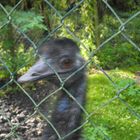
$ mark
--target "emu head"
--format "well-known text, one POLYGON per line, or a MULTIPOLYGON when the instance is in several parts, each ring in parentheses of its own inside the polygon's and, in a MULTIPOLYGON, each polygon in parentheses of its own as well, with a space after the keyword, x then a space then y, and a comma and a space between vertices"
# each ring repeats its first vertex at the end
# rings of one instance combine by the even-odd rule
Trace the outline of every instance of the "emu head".
MULTIPOLYGON (((40 79, 46 78, 50 81, 54 83, 54 84, 58 84, 60 81, 59 82, 57 75, 56 77, 56 73, 59 75, 62 80, 64 80, 74 72, 80 68, 84 63, 84 61, 79 52, 80 51, 76 44, 71 39, 65 38, 61 38, 63 39, 57 39, 42 43, 41 47, 38 50, 38 51, 40 58, 25 74, 18 79, 18 82, 23 83, 31 81, 42 80, 40 79)), ((73 82, 83 73, 84 69, 81 69, 74 75, 69 79, 67 83, 69 83, 69 84, 73 82)))

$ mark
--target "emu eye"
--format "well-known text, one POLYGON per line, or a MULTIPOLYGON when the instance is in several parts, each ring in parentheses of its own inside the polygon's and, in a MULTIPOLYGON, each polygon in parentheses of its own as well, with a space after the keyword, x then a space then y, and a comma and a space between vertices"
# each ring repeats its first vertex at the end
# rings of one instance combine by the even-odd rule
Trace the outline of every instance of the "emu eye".
POLYGON ((62 68, 66 69, 71 68, 71 67, 73 64, 73 60, 69 58, 65 59, 63 59, 61 60, 61 64, 62 68))

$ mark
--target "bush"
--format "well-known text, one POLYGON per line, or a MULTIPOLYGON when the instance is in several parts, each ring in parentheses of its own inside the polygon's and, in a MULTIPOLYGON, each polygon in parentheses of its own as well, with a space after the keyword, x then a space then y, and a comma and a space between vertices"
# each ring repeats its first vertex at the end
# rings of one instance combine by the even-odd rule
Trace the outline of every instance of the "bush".
POLYGON ((128 67, 132 66, 139 65, 140 59, 140 53, 136 50, 135 50, 133 46, 127 42, 125 42, 121 44, 117 44, 116 46, 111 46, 111 44, 109 44, 105 46, 100 51, 100 53, 99 51, 97 55, 101 66, 105 69, 110 69, 119 68, 117 67, 121 68, 128 67))
MULTIPOLYGON (((1 60, 0 63, 0 67, 1 71, 0 76, 1 81, 5 81, 5 80, 9 79, 10 74, 5 67, 5 65, 6 65, 16 78, 17 72, 17 71, 31 59, 33 55, 30 54, 34 51, 33 50, 30 46, 32 45, 28 40, 28 39, 21 34, 22 33, 24 33, 34 42, 38 42, 40 39, 44 31, 43 29, 47 30, 45 26, 43 24, 43 18, 42 16, 37 14, 34 12, 27 12, 15 10, 10 16, 12 17, 12 22, 6 25, 4 24, 7 22, 7 18, 5 14, 1 11, 0 12, 0 26, 3 27, 0 31, 1 34, 0 39, 0 50, 1 58, 5 64, 1 63, 1 60), (17 26, 18 30, 14 27, 17 26), (19 33, 18 31, 22 32, 20 33, 19 33)), ((10 11, 11 9, 10 7, 6 7, 7 11, 10 11)))

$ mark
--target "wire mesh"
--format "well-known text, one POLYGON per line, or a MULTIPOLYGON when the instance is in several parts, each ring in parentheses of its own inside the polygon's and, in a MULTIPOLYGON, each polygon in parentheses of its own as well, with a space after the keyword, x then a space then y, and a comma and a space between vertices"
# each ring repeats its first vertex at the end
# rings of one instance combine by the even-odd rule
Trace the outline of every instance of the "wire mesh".
MULTIPOLYGON (((21 69, 29 63, 27 62, 20 66, 16 72, 13 72, 3 58, 3 57, 0 53, 0 61, 1 65, 5 71, 9 74, 8 81, 2 85, 1 84, 0 90, 3 90, 9 86, 13 85, 11 86, 14 88, 18 87, 23 93, 23 95, 28 97, 28 98, 31 102, 34 109, 34 110, 29 116, 25 116, 25 120, 24 118, 20 123, 12 123, 10 119, 6 114, 4 108, 0 110, 0 116, 5 118, 5 119, 8 123, 10 127, 9 133, 3 138, 2 136, 2 139, 23 139, 17 131, 20 127, 21 125, 27 121, 33 116, 39 114, 52 128, 53 129, 60 140, 67 138, 67 137, 80 129, 82 129, 85 125, 89 124, 93 127, 94 131, 96 128, 98 135, 102 135, 102 138, 107 140, 112 139, 112 138, 103 131, 91 118, 97 111, 98 110, 108 107, 111 103, 117 100, 127 108, 131 115, 135 117, 138 121, 140 119, 140 115, 127 101, 122 98, 121 94, 126 90, 135 84, 135 82, 131 82, 120 88, 108 73, 99 66, 93 59, 96 54, 101 51, 102 51, 102 49, 107 43, 111 41, 115 38, 119 36, 122 36, 125 40, 125 41, 130 43, 136 50, 136 51, 140 52, 140 48, 130 37, 125 31, 126 26, 133 20, 140 15, 140 11, 137 11, 125 21, 122 21, 122 20, 117 13, 109 4, 107 0, 102 0, 102 4, 104 4, 108 10, 110 10, 112 14, 117 20, 119 23, 118 30, 117 30, 109 37, 104 41, 95 49, 91 51, 89 51, 88 47, 84 45, 84 44, 80 39, 80 35, 79 37, 65 24, 65 20, 71 15, 72 15, 74 11, 83 6, 84 3, 88 3, 88 1, 83 0, 79 1, 68 11, 64 14, 59 10, 55 8, 55 7, 50 1, 46 0, 44 0, 45 6, 46 4, 49 8, 47 9, 51 9, 56 15, 59 20, 60 21, 58 25, 49 32, 42 40, 42 42, 45 40, 49 40, 53 35, 54 37, 58 31, 62 28, 64 28, 69 35, 73 39, 78 43, 79 43, 81 48, 88 52, 88 58, 83 66, 81 66, 78 70, 74 71, 71 75, 64 80, 63 80, 55 68, 54 70, 53 67, 45 60, 44 60, 47 66, 48 65, 56 75, 60 82, 60 86, 48 95, 38 102, 35 101, 28 91, 26 91, 26 87, 23 86, 17 82, 17 77, 15 77, 15 73, 21 69), (80 104, 77 100, 64 86, 67 81, 68 80, 72 77, 81 72, 79 71, 92 64, 92 65, 98 69, 106 76, 114 90, 114 96, 108 100, 102 103, 98 106, 93 111, 89 113, 85 108, 84 106, 80 104), (79 107, 82 111, 84 118, 80 126, 79 126, 66 135, 62 137, 59 133, 59 129, 58 131, 50 120, 40 109, 41 106, 52 97, 58 94, 61 90, 65 91, 65 92, 79 107)), ((34 52, 31 58, 31 60, 34 56, 41 57, 43 57, 38 54, 37 50, 38 46, 38 42, 34 42, 29 36, 29 35, 18 27, 14 22, 12 14, 18 9, 20 9, 22 4, 25 0, 21 0, 13 6, 12 9, 8 10, 7 11, 6 7, 1 4, 0 3, 0 8, 3 13, 4 13, 5 19, 2 24, 1 23, 0 30, 4 30, 7 26, 11 25, 15 32, 19 35, 29 41, 31 47, 33 48, 34 52)), ((139 134, 135 139, 139 139, 139 134)))

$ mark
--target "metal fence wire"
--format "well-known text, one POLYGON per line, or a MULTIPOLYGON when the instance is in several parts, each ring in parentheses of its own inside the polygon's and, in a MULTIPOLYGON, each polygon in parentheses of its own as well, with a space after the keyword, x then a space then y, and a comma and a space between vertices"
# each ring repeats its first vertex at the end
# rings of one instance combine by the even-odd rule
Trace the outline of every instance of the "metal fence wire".
MULTIPOLYGON (((120 88, 107 72, 100 67, 93 59, 95 55, 100 51, 102 51, 102 49, 108 42, 112 41, 115 37, 121 36, 134 47, 136 51, 140 52, 140 48, 129 36, 125 31, 126 25, 140 15, 140 11, 137 11, 130 17, 125 21, 122 21, 118 14, 115 11, 109 4, 107 0, 103 0, 101 1, 117 20, 119 23, 118 30, 116 31, 109 37, 104 41, 95 49, 92 51, 90 50, 81 42, 79 37, 66 25, 65 26, 65 21, 68 17, 72 15, 73 13, 79 6, 82 7, 84 3, 89 3, 84 0, 79 1, 69 10, 63 15, 60 10, 56 9, 50 1, 44 0, 45 4, 53 11, 60 20, 60 23, 50 32, 46 35, 44 41, 55 35, 55 33, 59 31, 59 29, 64 28, 71 38, 73 38, 77 43, 81 44, 81 48, 88 52, 88 58, 84 64, 77 70, 75 71, 64 80, 62 78, 58 72, 50 65, 48 61, 45 61, 46 65, 49 65, 61 83, 59 87, 49 94, 44 96, 45 97, 38 102, 33 98, 29 92, 35 91, 33 87, 29 87, 33 90, 28 89, 17 81, 17 77, 14 76, 17 71, 13 72, 6 63, 4 59, 2 54, 0 54, 0 61, 1 65, 10 76, 8 81, 4 84, 0 86, 0 91, 4 90, 8 87, 12 85, 12 87, 16 89, 18 87, 22 93, 22 95, 27 97, 26 100, 31 100, 31 105, 34 110, 32 111, 19 122, 15 124, 6 113, 5 106, 1 106, 0 117, 5 119, 10 129, 4 132, 7 135, 0 135, 0 139, 24 139, 18 132, 19 129, 25 129, 20 127, 24 125, 23 124, 28 122, 33 116, 41 116, 37 118, 43 120, 44 120, 48 126, 48 123, 55 133, 59 140, 67 139, 71 135, 76 132, 82 129, 85 125, 89 124, 93 127, 93 131, 96 129, 98 136, 104 139, 108 140, 113 139, 108 135, 97 125, 101 125, 94 122, 91 118, 95 114, 97 110, 108 107, 111 103, 117 100, 127 108, 131 115, 131 116, 135 117, 139 122, 140 118, 140 114, 125 100, 121 96, 122 93, 136 83, 131 83, 127 84, 121 88, 120 88), (76 75, 83 69, 89 65, 93 65, 103 73, 112 84, 114 91, 114 96, 107 101, 103 102, 89 113, 82 104, 80 104, 73 94, 69 93, 71 92, 65 88, 65 83, 72 77, 76 75), (54 100, 58 100, 54 98, 61 90, 65 91, 65 92, 74 103, 82 110, 83 118, 80 125, 69 132, 65 135, 61 135, 53 123, 50 116, 43 113, 41 107, 47 102, 52 102, 50 98, 54 97, 53 101, 54 100)), ((16 33, 29 42, 31 47, 35 50, 35 56, 42 57, 37 53, 38 44, 31 39, 27 33, 20 29, 13 21, 12 15, 17 9, 18 11, 20 6, 25 0, 21 0, 13 6, 12 9, 8 10, 0 3, 0 9, 4 14, 6 18, 2 25, 0 25, 0 30, 7 28, 5 27, 11 25, 16 33)), ((49 110, 51 113, 51 108, 53 108, 52 104, 51 107, 46 109, 47 114, 49 114, 49 110)), ((25 65, 20 66, 19 70, 26 66, 29 63, 26 61, 25 65)), ((140 134, 136 136, 136 140, 140 139, 140 134)), ((3 134, 1 126, 0 127, 0 133, 3 134)), ((33 54, 30 58, 34 58, 33 54)), ((18 38, 16 42, 18 44, 18 38)), ((53 88, 52 84, 50 88, 53 88)), ((29 138, 34 140, 35 138, 29 138)), ((24 72, 27 70, 25 68, 24 72)), ((20 131, 23 132, 25 131, 20 131)))

